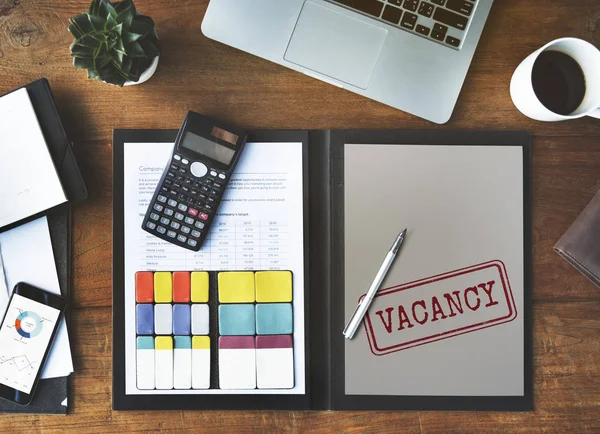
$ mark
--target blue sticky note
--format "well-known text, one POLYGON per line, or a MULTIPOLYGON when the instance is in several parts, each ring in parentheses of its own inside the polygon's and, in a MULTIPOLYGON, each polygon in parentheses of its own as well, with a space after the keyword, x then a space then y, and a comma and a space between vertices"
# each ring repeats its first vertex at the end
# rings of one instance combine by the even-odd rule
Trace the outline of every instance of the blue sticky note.
POLYGON ((173 335, 191 335, 191 310, 190 305, 186 304, 175 304, 173 308, 173 335))
POLYGON ((174 339, 174 348, 177 349, 191 349, 192 347, 192 340, 191 336, 175 336, 174 339))
POLYGON ((152 335, 154 332, 154 308, 152 304, 138 304, 136 307, 136 329, 138 335, 152 335))
POLYGON ((291 334, 293 333, 293 324, 292 303, 276 303, 262 304, 260 303, 256 305, 256 330, 258 335, 268 335, 291 334))
POLYGON ((223 304, 219 306, 219 331, 220 335, 235 335, 239 336, 250 335, 255 335, 255 309, 253 304, 223 304))

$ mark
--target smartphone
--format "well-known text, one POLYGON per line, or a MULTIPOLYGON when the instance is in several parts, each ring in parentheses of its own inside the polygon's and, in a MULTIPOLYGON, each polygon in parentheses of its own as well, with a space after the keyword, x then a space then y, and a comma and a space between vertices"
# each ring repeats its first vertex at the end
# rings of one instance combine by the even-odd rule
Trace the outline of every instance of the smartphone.
POLYGON ((24 283, 18 283, 15 287, 0 327, 0 397, 21 405, 27 405, 31 402, 52 343, 56 335, 57 329, 66 307, 66 301, 61 297, 24 283))

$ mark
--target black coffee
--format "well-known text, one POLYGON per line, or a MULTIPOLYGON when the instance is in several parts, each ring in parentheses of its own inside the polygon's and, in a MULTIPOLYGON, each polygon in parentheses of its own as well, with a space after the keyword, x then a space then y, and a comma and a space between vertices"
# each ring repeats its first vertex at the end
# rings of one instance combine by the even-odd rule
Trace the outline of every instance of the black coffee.
POLYGON ((583 100, 586 92, 586 85, 585 76, 579 64, 570 56, 561 52, 555 51, 545 51, 540 54, 533 67, 532 80, 533 88, 537 97, 544 106, 555 113, 562 115, 570 115, 579 107, 583 100))

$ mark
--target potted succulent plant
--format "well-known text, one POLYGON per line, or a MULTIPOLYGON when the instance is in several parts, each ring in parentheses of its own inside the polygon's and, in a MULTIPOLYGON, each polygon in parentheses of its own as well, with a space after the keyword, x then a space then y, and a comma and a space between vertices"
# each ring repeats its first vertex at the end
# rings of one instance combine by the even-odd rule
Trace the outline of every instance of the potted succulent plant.
POLYGON ((149 79, 154 73, 158 65, 160 50, 159 43, 153 20, 149 17, 141 15, 137 12, 132 0, 126 0, 119 2, 110 2, 106 0, 92 0, 89 11, 71 18, 68 29, 73 35, 75 39, 70 48, 74 67, 87 69, 88 77, 100 81, 119 86, 139 84, 149 79))

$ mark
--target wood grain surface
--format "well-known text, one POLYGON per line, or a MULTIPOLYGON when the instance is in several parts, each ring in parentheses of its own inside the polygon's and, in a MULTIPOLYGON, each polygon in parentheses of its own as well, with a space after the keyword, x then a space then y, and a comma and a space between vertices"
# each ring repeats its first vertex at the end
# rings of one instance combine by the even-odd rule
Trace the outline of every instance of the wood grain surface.
POLYGON ((271 432, 285 431, 308 432, 600 432, 600 290, 558 257, 551 248, 600 187, 600 121, 589 118, 560 123, 541 123, 527 119, 516 110, 509 97, 509 79, 522 58, 552 39, 567 36, 579 37, 600 46, 600 2, 596 0, 496 0, 451 122, 441 127, 207 39, 199 28, 209 0, 137 0, 138 9, 155 20, 163 49, 157 74, 144 85, 121 89, 85 79, 85 72, 73 69, 68 47, 73 37, 66 30, 68 18, 87 9, 88 0, 0 0, 0 94, 44 76, 49 80, 68 133, 76 145, 76 152, 90 189, 90 200, 74 208, 73 240, 74 244, 71 328, 76 373, 71 382, 70 415, 66 417, 0 415, 0 431, 25 432, 74 430, 80 432, 178 431, 271 432), (188 108, 231 121, 247 129, 278 128, 526 129, 533 133, 534 165, 534 299, 535 411, 530 413, 364 412, 111 412, 111 250, 112 128, 178 128, 188 108))

